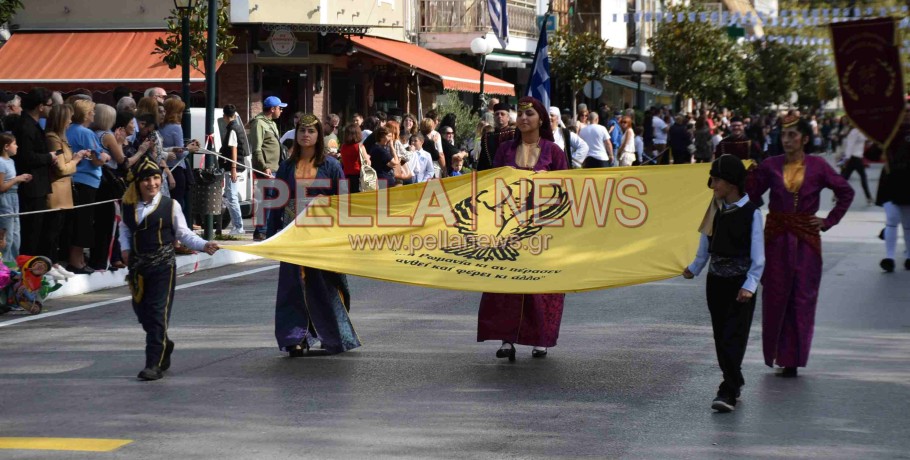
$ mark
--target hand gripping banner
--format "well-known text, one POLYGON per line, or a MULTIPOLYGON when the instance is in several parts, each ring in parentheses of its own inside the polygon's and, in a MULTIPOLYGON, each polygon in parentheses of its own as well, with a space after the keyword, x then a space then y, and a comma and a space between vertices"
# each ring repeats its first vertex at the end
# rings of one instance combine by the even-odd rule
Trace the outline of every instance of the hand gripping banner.
POLYGON ((898 45, 899 38, 896 19, 891 18, 880 18, 830 24, 836 66, 843 103, 846 113, 857 128, 873 141, 885 147, 892 141, 903 119, 905 103, 903 78, 898 45))
MULTIPOLYGON (((551 293, 584 291, 637 284, 678 276, 693 258, 700 238, 697 230, 713 194, 705 185, 710 164, 592 169, 535 173, 507 168, 371 192, 317 198, 306 203, 298 202, 296 209, 305 209, 283 230, 262 243, 225 248, 290 263, 381 280, 434 288, 505 293, 551 293)), ((305 196, 304 188, 314 184, 296 183, 297 196, 305 196)), ((282 202, 278 197, 267 205, 281 212, 282 202)))

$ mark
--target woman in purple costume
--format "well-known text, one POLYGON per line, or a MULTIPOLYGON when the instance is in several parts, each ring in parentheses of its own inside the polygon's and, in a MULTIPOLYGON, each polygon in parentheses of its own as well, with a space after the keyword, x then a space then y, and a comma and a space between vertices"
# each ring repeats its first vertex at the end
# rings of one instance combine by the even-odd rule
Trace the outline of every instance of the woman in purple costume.
MULTIPOLYGON (((515 360, 515 344, 533 346, 532 357, 545 357, 548 348, 556 345, 559 331, 565 294, 508 294, 484 293, 481 300, 478 319, 478 341, 501 340, 503 345, 496 353, 497 358, 507 358, 511 361, 515 360)), ((536 171, 567 170, 568 166, 565 153, 554 143, 548 113, 540 101, 531 97, 523 97, 518 104, 517 130, 514 139, 499 146, 494 159, 494 167, 508 166, 513 168, 536 171)))
POLYGON ((785 155, 770 157, 754 170, 753 180, 747 188, 752 201, 757 201, 770 188, 769 209, 765 231, 766 266, 762 280, 763 288, 763 323, 762 334, 765 363, 771 368, 776 364, 784 369, 780 376, 796 377, 798 368, 807 366, 813 332, 817 300, 822 270, 822 260, 820 231, 826 231, 838 223, 847 211, 854 197, 854 190, 822 157, 806 155, 804 149, 813 135, 807 121, 794 116, 783 118, 781 135, 785 155), (819 208, 821 191, 825 188, 833 189, 837 202, 826 218, 815 217, 819 208))

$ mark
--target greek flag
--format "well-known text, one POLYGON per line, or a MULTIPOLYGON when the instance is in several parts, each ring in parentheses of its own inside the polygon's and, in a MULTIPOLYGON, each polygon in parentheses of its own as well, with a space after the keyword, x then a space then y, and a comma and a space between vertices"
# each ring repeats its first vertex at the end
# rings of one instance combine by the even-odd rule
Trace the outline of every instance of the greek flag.
POLYGON ((488 10, 489 10, 490 20, 494 33, 498 39, 502 48, 505 49, 507 46, 509 41, 508 32, 508 27, 507 4, 506 0, 487 0, 488 10))
POLYGON ((547 18, 545 16, 540 32, 539 39, 534 57, 532 71, 528 86, 528 95, 540 100, 546 108, 550 107, 550 65, 548 55, 548 41, 546 28, 547 18))

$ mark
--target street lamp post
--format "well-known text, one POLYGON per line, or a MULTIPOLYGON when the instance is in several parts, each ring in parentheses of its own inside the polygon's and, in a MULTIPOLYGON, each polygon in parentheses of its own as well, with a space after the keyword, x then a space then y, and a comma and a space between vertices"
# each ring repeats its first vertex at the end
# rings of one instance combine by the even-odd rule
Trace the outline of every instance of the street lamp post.
POLYGON ((480 110, 481 116, 486 109, 486 98, 484 92, 484 82, 485 72, 486 56, 493 52, 494 46, 483 37, 478 37, 473 39, 470 45, 472 53, 480 56, 481 61, 480 76, 480 86, 479 90, 480 94, 480 110))
POLYGON ((185 108, 182 121, 182 127, 185 139, 191 138, 190 85, 190 24, 189 19, 191 11, 196 7, 196 0, 174 0, 174 4, 181 18, 181 56, 182 78, 182 92, 181 96, 185 104, 185 108))
POLYGON ((636 105, 635 103, 637 109, 642 110, 644 105, 642 100, 641 93, 641 86, 642 74, 646 71, 647 67, 645 63, 639 60, 635 60, 631 65, 631 70, 635 73, 637 78, 636 105))

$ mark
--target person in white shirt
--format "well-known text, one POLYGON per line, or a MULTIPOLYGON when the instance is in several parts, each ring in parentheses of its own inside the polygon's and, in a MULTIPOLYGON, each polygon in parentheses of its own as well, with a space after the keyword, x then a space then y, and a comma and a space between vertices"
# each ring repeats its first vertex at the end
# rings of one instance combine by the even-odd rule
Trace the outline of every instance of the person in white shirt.
POLYGON ((580 130, 579 135, 585 142, 588 146, 588 155, 583 161, 583 168, 591 168, 608 167, 612 165, 613 151, 611 139, 608 131, 604 126, 599 124, 599 115, 595 112, 591 112, 588 117, 590 123, 580 130))
POLYGON ((128 266, 127 280, 131 291, 133 309, 146 333, 145 368, 137 375, 140 380, 159 380, 170 366, 170 359, 175 343, 169 338, 168 329, 175 288, 176 262, 174 243, 178 241, 191 249, 213 254, 220 248, 216 243, 205 241, 188 228, 181 207, 177 201, 161 194, 162 174, 160 167, 145 156, 127 175, 130 182, 122 201, 123 219, 119 224, 122 259, 128 266))
POLYGON ((666 152, 667 148, 667 138, 669 127, 667 123, 661 118, 661 112, 659 112, 652 117, 653 143, 653 148, 656 152, 656 154, 652 156, 661 155, 657 163, 664 164, 669 164, 670 155, 666 152))
POLYGON ((295 139, 296 127, 298 123, 301 116, 303 116, 304 112, 296 112, 293 119, 293 128, 287 131, 280 137, 279 142, 283 145, 287 139, 292 141, 295 139))
POLYGON ((553 128, 554 141, 567 155, 568 162, 571 168, 581 168, 584 160, 587 157, 589 149, 587 144, 576 134, 566 127, 560 117, 560 112, 558 107, 549 107, 549 113, 550 121, 553 128))
POLYGON ((858 172, 861 180, 861 184, 869 205, 875 204, 871 196, 864 164, 863 158, 867 142, 866 136, 851 123, 851 128, 844 141, 844 150, 845 162, 842 172, 842 176, 848 181, 854 171, 858 172))
POLYGON ((436 177, 436 172, 430 154, 422 149, 424 138, 422 134, 418 133, 411 136, 409 140, 409 144, 413 152, 412 157, 413 164, 411 168, 414 176, 415 183, 426 182, 436 177))
POLYGON ((644 144, 642 136, 643 129, 639 126, 634 127, 635 139, 635 148, 638 164, 643 164, 644 144))

